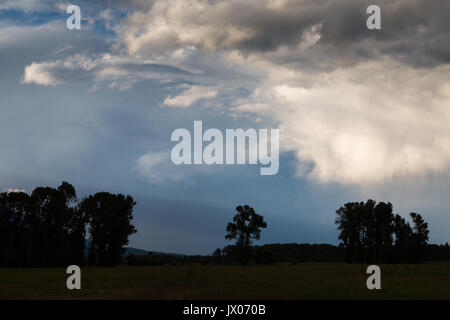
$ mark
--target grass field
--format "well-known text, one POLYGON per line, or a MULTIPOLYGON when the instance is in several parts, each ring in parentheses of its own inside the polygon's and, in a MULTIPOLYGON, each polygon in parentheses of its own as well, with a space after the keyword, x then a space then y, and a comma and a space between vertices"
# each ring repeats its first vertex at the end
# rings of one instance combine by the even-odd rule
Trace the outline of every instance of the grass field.
POLYGON ((0 299, 450 299, 450 263, 441 263, 421 265, 381 265, 382 290, 369 291, 366 287, 366 266, 337 263, 306 263, 294 265, 274 265, 230 266, 208 265, 160 266, 100 268, 82 268, 82 290, 67 290, 66 283, 67 276, 64 269, 0 269, 0 299))

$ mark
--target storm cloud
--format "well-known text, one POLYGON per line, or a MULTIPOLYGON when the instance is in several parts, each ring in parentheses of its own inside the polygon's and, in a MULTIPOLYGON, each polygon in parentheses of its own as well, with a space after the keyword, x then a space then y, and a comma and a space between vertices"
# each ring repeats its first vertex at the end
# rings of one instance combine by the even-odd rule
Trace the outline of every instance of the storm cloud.
POLYGON ((138 201, 136 216, 139 231, 133 244, 155 250, 179 251, 186 242, 201 246, 196 252, 212 249, 223 244, 222 225, 236 204, 250 203, 278 228, 268 230, 267 239, 288 241, 335 240, 333 221, 335 209, 344 202, 372 197, 398 204, 398 211, 422 210, 438 240, 448 241, 448 177, 450 173, 450 51, 449 0, 381 0, 381 30, 368 30, 366 8, 372 1, 358 0, 182 0, 155 0, 79 1, 83 18, 81 31, 68 31, 65 26, 65 1, 3 1, 0 5, 1 124, 0 147, 3 151, 0 169, 3 190, 32 189, 37 185, 58 184, 65 178, 80 187, 80 194, 100 189, 133 194, 138 201), (176 167, 167 159, 171 148, 170 133, 177 128, 191 128, 194 120, 201 120, 209 128, 280 128, 280 172, 277 176, 261 178, 254 167, 176 167), (214 224, 214 238, 208 232, 200 236, 201 227, 168 243, 175 215, 181 224, 196 223, 209 215, 214 224), (296 230, 289 220, 306 226, 296 230), (146 245, 145 239, 158 244, 151 248, 146 245))
POLYGON ((205 52, 215 52, 219 50, 235 50, 244 55, 256 55, 262 59, 281 64, 298 64, 302 67, 313 68, 333 68, 352 65, 361 61, 387 55, 406 63, 416 66, 431 66, 450 61, 450 27, 448 17, 450 5, 446 0, 427 1, 413 0, 384 0, 376 2, 382 9, 382 30, 376 32, 366 29, 365 23, 368 16, 366 10, 371 1, 349 0, 340 1, 326 0, 261 0, 239 1, 211 1, 203 0, 183 1, 173 0, 171 1, 155 1, 147 7, 130 13, 125 20, 126 27, 119 31, 121 38, 129 53, 144 52, 150 54, 167 51, 182 46, 194 46, 205 52), (318 39, 313 46, 308 46, 307 36, 313 32, 317 34, 318 39))

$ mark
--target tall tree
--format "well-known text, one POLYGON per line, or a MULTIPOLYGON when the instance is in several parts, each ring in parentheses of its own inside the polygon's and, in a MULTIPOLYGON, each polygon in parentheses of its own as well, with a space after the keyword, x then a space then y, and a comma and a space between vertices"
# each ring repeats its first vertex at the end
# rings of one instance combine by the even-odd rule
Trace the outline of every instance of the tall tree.
POLYGON ((428 222, 427 224, 420 214, 414 212, 410 214, 413 224, 413 231, 412 238, 414 246, 415 255, 417 262, 421 263, 426 260, 426 250, 429 238, 428 222))
POLYGON ((57 190, 65 196, 69 218, 68 221, 68 229, 69 235, 68 239, 69 243, 69 264, 82 265, 84 264, 86 227, 88 220, 85 214, 77 204, 77 197, 75 188, 70 183, 63 181, 57 190))
POLYGON ((411 254, 412 236, 412 229, 409 223, 404 220, 400 215, 396 214, 393 220, 393 231, 395 238, 395 257, 394 262, 409 262, 411 254))
POLYGON ((19 193, 12 192, 0 194, 0 266, 15 267, 23 265, 25 257, 24 245, 26 238, 27 231, 24 220, 29 203, 29 197, 26 193, 20 192, 19 193))
POLYGON ((105 266, 110 266, 119 264, 121 260, 121 256, 124 251, 124 246, 128 244, 130 235, 137 231, 131 223, 133 207, 136 204, 131 196, 125 196, 121 194, 116 195, 111 193, 101 192, 87 198, 83 200, 80 206, 80 210, 88 217, 89 221, 90 244, 89 251, 89 263, 105 266))
POLYGON ((373 216, 374 224, 372 233, 373 235, 374 251, 369 262, 386 261, 391 258, 391 253, 390 255, 393 239, 392 235, 393 233, 393 227, 392 222, 394 218, 393 207, 391 203, 380 202, 374 207, 373 212, 373 216))
POLYGON ((264 220, 263 216, 257 214, 254 209, 246 205, 236 207, 237 214, 233 217, 233 222, 228 223, 226 230, 228 231, 225 237, 227 240, 236 239, 236 245, 240 262, 244 265, 247 263, 251 255, 251 249, 252 239, 258 240, 260 237, 261 229, 267 227, 267 224, 264 220))
POLYGON ((32 241, 32 245, 31 264, 38 266, 62 266, 67 264, 69 260, 70 250, 70 224, 74 210, 68 206, 76 198, 75 189, 69 184, 64 182, 59 188, 41 187, 34 189, 30 197, 30 211, 26 217, 26 221, 29 228, 32 241))
POLYGON ((86 226, 89 220, 85 212, 79 206, 72 208, 71 219, 69 223, 70 229, 69 233, 70 245, 70 251, 69 262, 70 264, 79 265, 79 266, 84 264, 86 236, 86 226))
POLYGON ((363 248, 362 237, 364 233, 362 219, 363 221, 364 206, 364 202, 350 202, 347 203, 336 211, 337 216, 335 222, 338 226, 338 231, 340 229, 339 240, 341 240, 341 244, 346 250, 346 262, 352 262, 361 261, 363 248))

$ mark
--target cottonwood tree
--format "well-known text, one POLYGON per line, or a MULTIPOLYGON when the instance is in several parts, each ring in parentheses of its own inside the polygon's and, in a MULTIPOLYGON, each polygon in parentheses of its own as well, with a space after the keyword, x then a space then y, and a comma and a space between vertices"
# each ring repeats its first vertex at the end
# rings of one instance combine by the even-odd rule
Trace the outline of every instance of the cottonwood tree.
POLYGON ((105 266, 112 266, 121 263, 121 256, 125 250, 124 246, 128 244, 130 235, 136 232, 135 227, 131 224, 133 207, 136 204, 131 196, 117 195, 105 192, 100 192, 83 200, 80 206, 80 210, 88 217, 89 223, 90 244, 88 258, 90 264, 105 266))
POLYGON ((394 250, 396 257, 396 262, 404 262, 408 261, 411 255, 412 247, 412 235, 413 231, 409 223, 403 218, 400 215, 396 214, 393 221, 393 230, 395 239, 394 250))
POLYGON ((135 204, 130 196, 99 193, 84 200, 78 204, 75 188, 67 182, 63 182, 58 188, 46 187, 36 187, 29 196, 26 192, 8 192, 0 193, 0 267, 28 267, 82 265, 85 259, 86 226, 89 225, 91 241, 90 251, 93 263, 105 265, 114 265, 120 262, 123 246, 127 244, 129 235, 136 231, 130 222, 132 218, 132 211, 135 204))
POLYGON ((27 228, 24 221, 24 217, 26 216, 29 204, 29 196, 23 192, 17 192, 5 193, 0 193, 0 266, 15 267, 25 265, 25 259, 27 235, 27 228))
POLYGON ((426 250, 428 238, 428 226, 420 215, 416 213, 410 213, 414 226, 414 228, 399 215, 394 216, 392 204, 381 202, 377 203, 371 199, 366 202, 351 202, 347 203, 336 211, 337 217, 335 221, 340 231, 339 238, 341 245, 346 251, 346 262, 365 262, 369 263, 376 262, 422 262, 426 260, 426 250), (395 244, 393 244, 395 237, 395 244))
POLYGON ((29 250, 32 265, 39 266, 63 266, 68 263, 70 254, 70 237, 72 216, 74 212, 70 204, 77 199, 74 187, 67 182, 63 182, 59 188, 43 187, 35 188, 31 194, 30 199, 28 212, 24 219, 26 225, 29 230, 31 244, 27 246, 29 250))
POLYGON ((267 228, 267 224, 264 220, 263 216, 257 214, 254 209, 247 205, 236 207, 237 214, 233 217, 233 222, 228 223, 226 230, 227 232, 225 238, 229 240, 236 239, 236 246, 239 259, 242 265, 246 265, 251 256, 251 249, 252 239, 256 240, 260 239, 261 228, 267 228))
POLYGON ((426 250, 429 237, 428 223, 426 223, 420 214, 412 212, 410 215, 412 219, 413 225, 413 232, 412 239, 414 247, 416 254, 416 262, 422 262, 426 260, 426 250))
POLYGON ((29 195, 24 192, 8 192, 0 194, 0 265, 13 267, 24 266, 63 266, 70 262, 70 256, 73 252, 71 246, 71 234, 72 230, 71 223, 74 212, 72 206, 76 200, 76 193, 74 187, 67 182, 63 182, 59 188, 43 187, 38 187, 29 195))

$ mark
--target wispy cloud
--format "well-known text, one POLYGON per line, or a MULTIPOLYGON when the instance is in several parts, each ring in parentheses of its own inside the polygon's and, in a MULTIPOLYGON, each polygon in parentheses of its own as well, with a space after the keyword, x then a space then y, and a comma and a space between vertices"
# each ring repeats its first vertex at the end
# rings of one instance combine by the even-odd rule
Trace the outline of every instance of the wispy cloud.
POLYGON ((206 87, 195 85, 190 86, 182 86, 187 89, 180 94, 175 96, 170 95, 165 99, 163 105, 171 107, 178 107, 185 108, 203 99, 209 99, 217 97, 218 91, 214 89, 206 87))
POLYGON ((126 90, 136 83, 141 81, 154 79, 163 81, 186 79, 191 73, 178 67, 158 63, 134 58, 126 56, 116 56, 106 53, 105 54, 90 56, 79 54, 74 55, 62 60, 42 62, 35 62, 25 67, 23 82, 28 84, 49 85, 53 86, 71 81, 88 80, 92 81, 94 89, 103 85, 122 90, 126 90))

